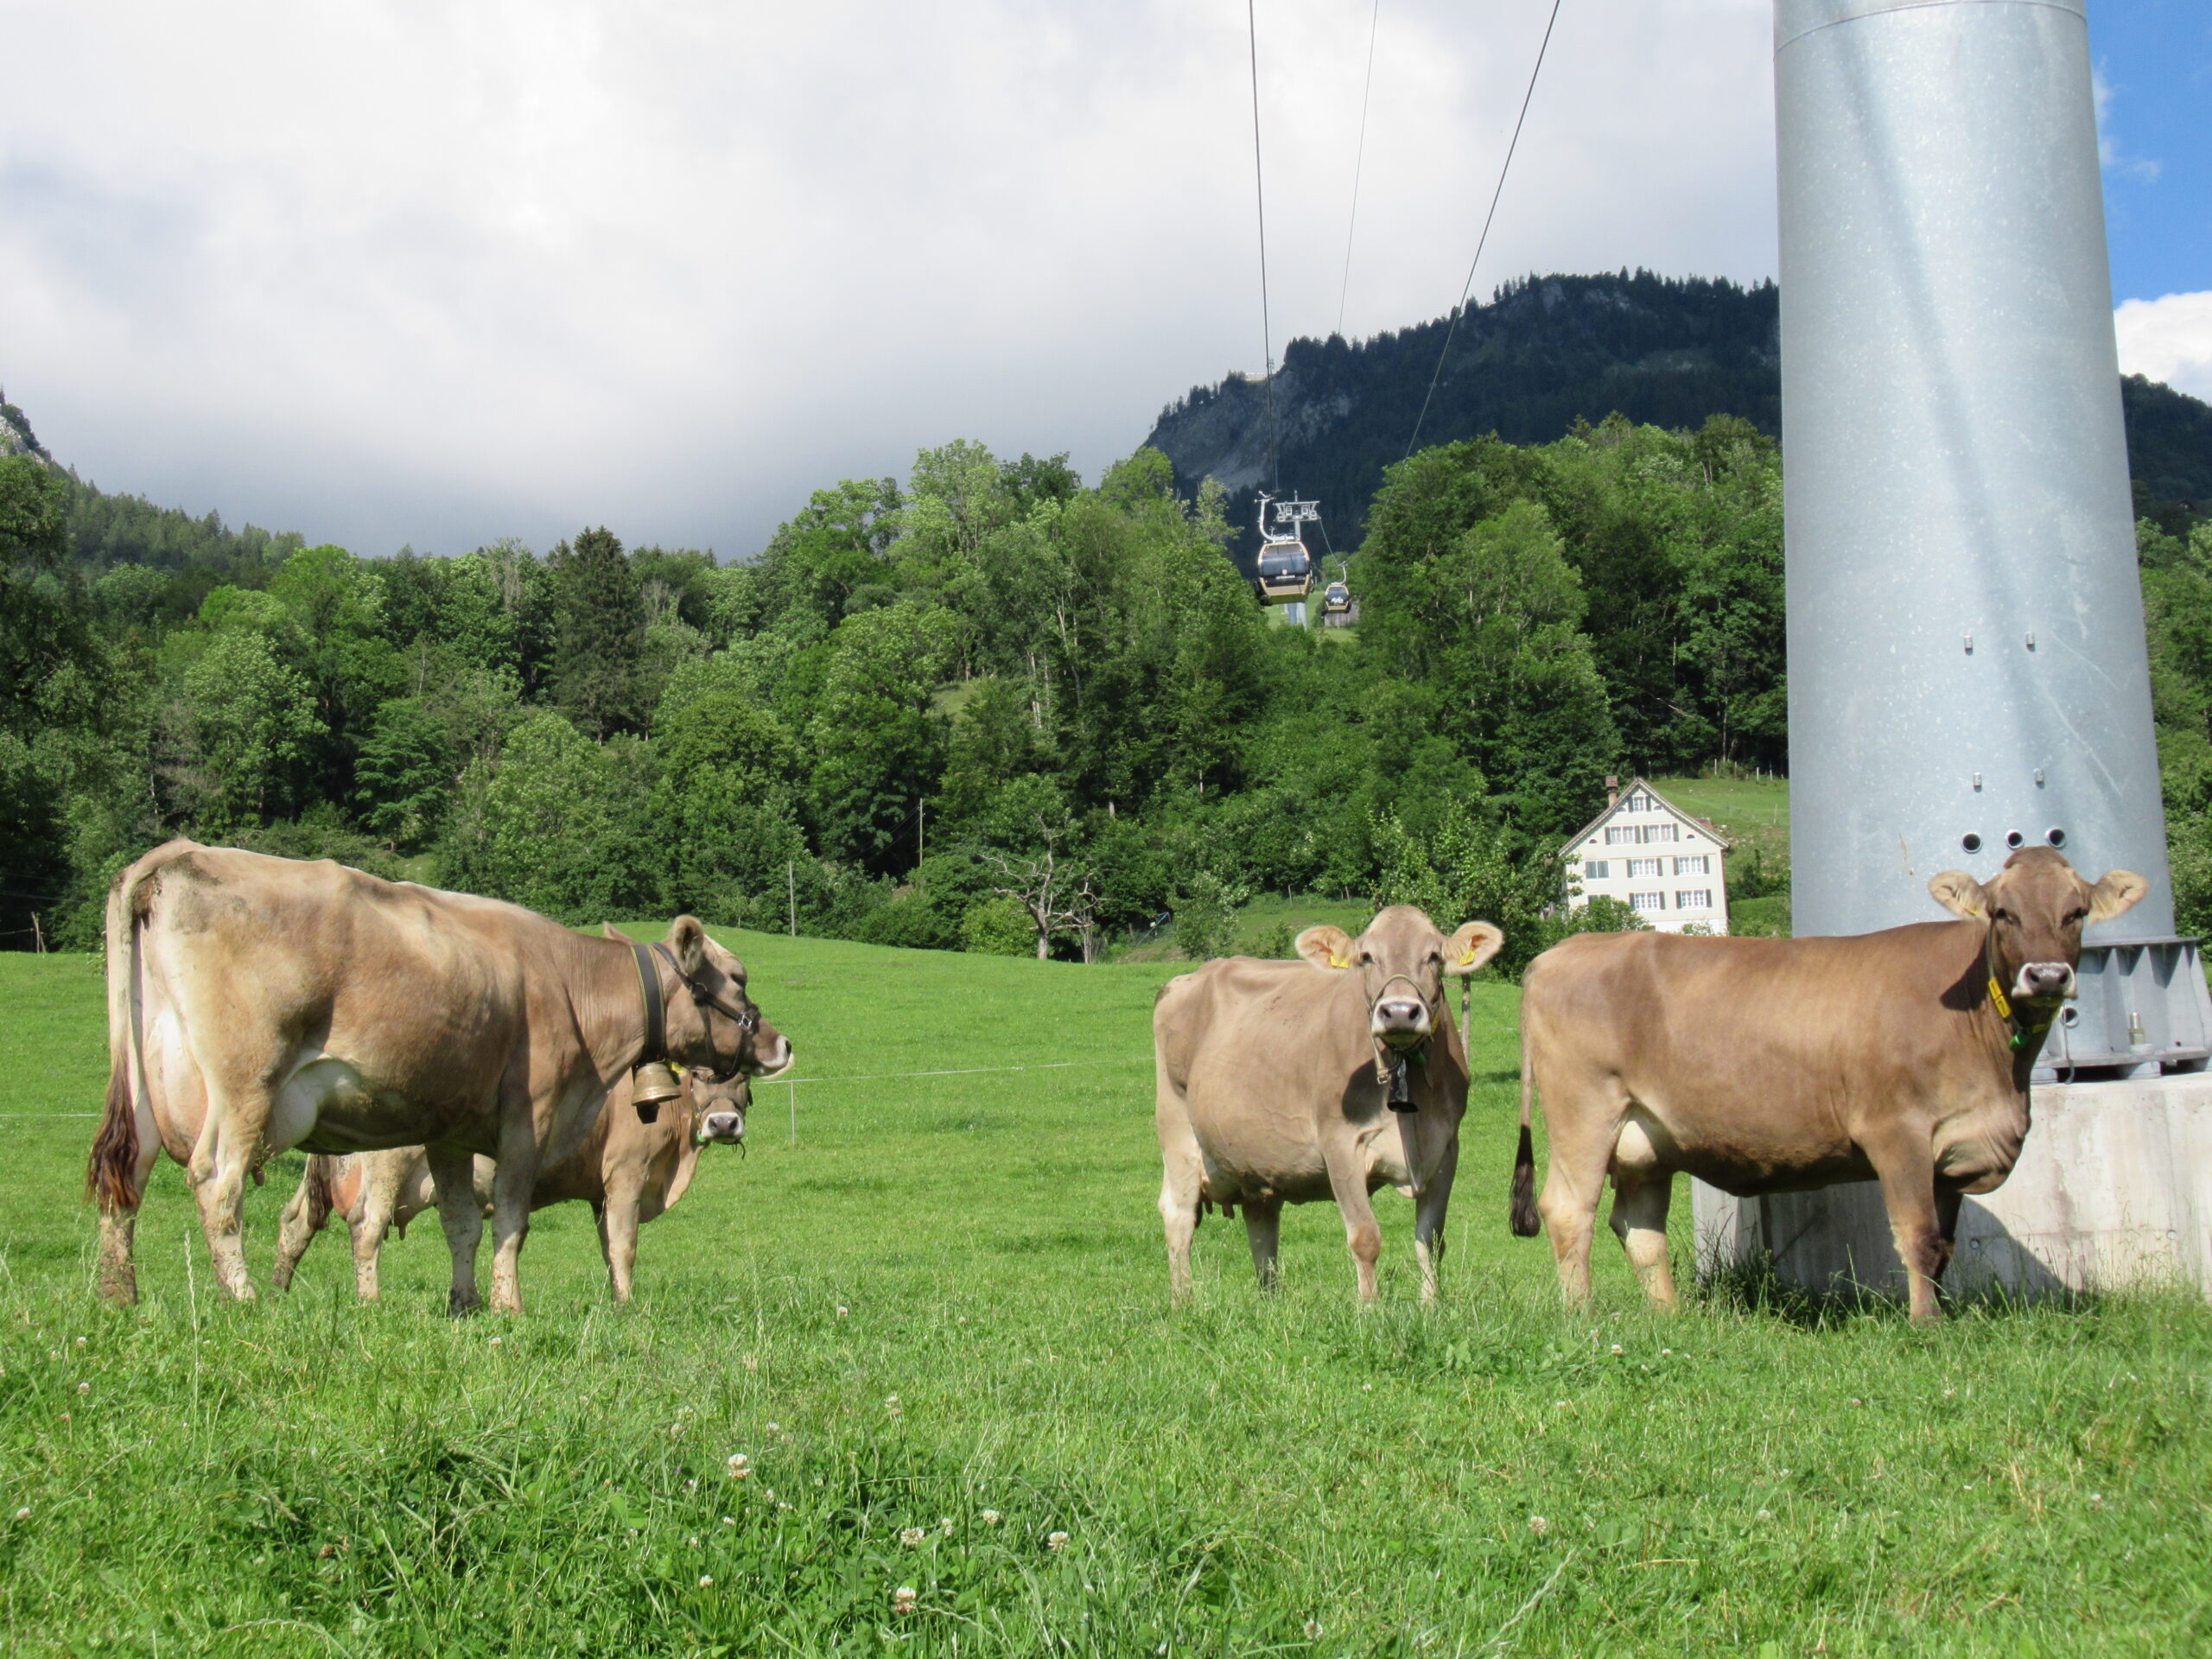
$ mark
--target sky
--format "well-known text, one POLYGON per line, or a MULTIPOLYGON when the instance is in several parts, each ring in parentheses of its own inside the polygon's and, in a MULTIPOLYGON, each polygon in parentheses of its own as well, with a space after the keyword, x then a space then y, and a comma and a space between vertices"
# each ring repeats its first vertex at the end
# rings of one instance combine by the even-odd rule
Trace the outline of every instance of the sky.
MULTIPOLYGON (((0 384, 55 455, 104 486, 371 552, 460 551, 512 534, 538 546, 602 522, 626 541, 750 554, 817 489, 844 477, 904 474, 917 449, 964 436, 1006 454, 1066 451, 1087 477, 1138 445, 1166 402, 1262 360, 1246 9, 1233 0, 938 0, 928 7, 827 0, 805 7, 665 0, 480 0, 480 3, 0 3, 0 384)), ((1272 344, 1342 327, 1353 337, 1437 316, 1455 302, 1548 9, 1548 0, 1256 0, 1272 344), (1372 96, 1360 137, 1372 22, 1372 96)), ((1757 281, 1775 268, 1770 0, 1565 0, 1475 292, 1523 272, 1633 268, 1757 281)), ((2212 397, 2212 35, 2206 0, 2091 0, 2123 362, 2212 397)))

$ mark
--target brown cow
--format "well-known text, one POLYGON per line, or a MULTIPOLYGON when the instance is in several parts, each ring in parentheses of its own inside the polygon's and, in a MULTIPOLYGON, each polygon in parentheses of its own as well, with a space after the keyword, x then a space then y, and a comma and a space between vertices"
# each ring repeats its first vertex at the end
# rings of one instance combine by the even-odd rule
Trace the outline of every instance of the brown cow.
POLYGON ((1659 932, 1576 935, 1538 957, 1524 976, 1522 1108, 1512 1205, 1513 1231, 1535 1236, 1529 1090, 1541 1093, 1551 1154, 1541 1203, 1566 1296, 1586 1300, 1595 1213, 1608 1173, 1617 1193, 1610 1223, 1651 1300, 1673 1305, 1666 1231, 1672 1176, 1681 1170, 1738 1197, 1879 1179, 1916 1321, 1937 1318, 1936 1284, 1949 1261, 1961 1197, 1994 1190, 2010 1173, 2029 1127, 2029 1077, 2048 1027, 2073 988, 2083 925, 2121 914, 2146 890, 2141 876, 2115 869, 2091 887, 2050 848, 2016 851, 1986 887, 1961 871, 1936 875, 1929 891, 1960 920, 1916 924, 1858 937, 1789 939, 1690 937, 1659 932))
POLYGON ((86 1186, 101 1208, 100 1281, 115 1300, 137 1299, 130 1248, 136 1214, 155 1158, 163 1150, 188 1167, 219 1281, 236 1298, 253 1296, 239 1242, 245 1184, 272 1153, 295 1147, 326 1154, 425 1145, 453 1258, 453 1310, 478 1306, 474 1263, 484 1219, 472 1196, 472 1156, 495 1157, 493 1306, 520 1312, 517 1268, 538 1168, 569 1157, 589 1132, 612 1086, 645 1060, 665 1058, 717 1077, 781 1070, 791 1050, 747 996, 743 965, 685 916, 652 949, 582 936, 514 905, 380 880, 328 861, 305 863, 176 840, 138 860, 117 879, 107 906, 107 954, 111 1073, 106 1112, 92 1153, 86 1186))
POLYGON ((1249 1241, 1262 1287, 1275 1283, 1281 1206, 1333 1197, 1341 1210, 1363 1301, 1376 1298, 1380 1238, 1369 1194, 1387 1183, 1416 1200, 1415 1240, 1425 1302, 1433 1300, 1467 1085, 1466 1058, 1444 1007, 1444 976, 1472 974, 1499 950, 1503 936, 1489 922, 1468 922, 1447 940, 1421 910, 1395 906, 1381 912, 1357 941, 1333 926, 1309 927, 1296 940, 1301 963, 1220 958, 1164 986, 1155 1004, 1156 1120, 1165 1169, 1160 1200, 1175 1300, 1189 1294, 1191 1241, 1205 1205, 1243 1206, 1249 1241), (1399 1078, 1406 1097, 1390 1109, 1399 1078))
MULTIPOLYGON (((570 1156, 538 1173, 531 1200, 532 1211, 559 1203, 581 1199, 592 1205, 616 1302, 631 1300, 639 1226, 672 1208, 690 1187, 702 1149, 712 1144, 742 1145, 750 1092, 747 1077, 707 1083, 687 1072, 678 1097, 664 1103, 653 1123, 644 1123, 632 1107, 632 1079, 617 1082, 589 1135, 570 1156)), ((378 1300, 378 1253, 388 1230, 404 1234, 410 1221, 438 1202, 424 1147, 403 1147, 343 1156, 311 1155, 297 1191, 283 1211, 272 1280, 278 1289, 289 1288, 299 1260, 334 1212, 351 1232, 359 1300, 378 1300)), ((480 1211, 490 1213, 496 1165, 481 1156, 473 1159, 473 1188, 480 1211)))

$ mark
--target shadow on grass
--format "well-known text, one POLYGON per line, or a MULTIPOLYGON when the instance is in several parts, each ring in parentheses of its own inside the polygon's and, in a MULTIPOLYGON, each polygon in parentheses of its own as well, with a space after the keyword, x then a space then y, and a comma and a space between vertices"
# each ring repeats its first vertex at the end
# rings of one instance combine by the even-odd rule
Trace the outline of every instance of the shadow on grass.
MULTIPOLYGON (((1866 1285, 1841 1273, 1834 1276, 1826 1288, 1811 1287, 1783 1279, 1769 1256, 1731 1262, 1707 1251, 1699 1262, 1697 1300, 1713 1309, 1759 1314, 1801 1329, 1824 1329, 1861 1319, 1905 1323, 1908 1310, 1900 1294, 1866 1285)), ((1942 1292, 1940 1306, 1948 1318, 2012 1319, 2031 1312, 2075 1316, 2098 1313, 2109 1305, 2111 1292, 2068 1287, 2055 1280, 2025 1293, 1990 1282, 1961 1293, 1942 1292)))

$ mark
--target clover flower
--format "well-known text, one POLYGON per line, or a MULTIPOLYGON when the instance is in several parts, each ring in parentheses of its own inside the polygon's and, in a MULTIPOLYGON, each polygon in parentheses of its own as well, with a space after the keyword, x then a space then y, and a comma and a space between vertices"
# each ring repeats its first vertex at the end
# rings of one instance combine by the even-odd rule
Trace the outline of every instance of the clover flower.
POLYGON ((899 1586, 893 1592, 893 1611, 896 1613, 911 1613, 915 1611, 918 1593, 915 1588, 910 1586, 899 1586))
POLYGON ((927 1535, 925 1529, 918 1527, 910 1527, 901 1530, 899 1535, 901 1544, 909 1548, 917 1548, 924 1542, 927 1535))
POLYGON ((980 1518, 986 1525, 995 1527, 1000 1524, 1002 1518, 1001 1513, 992 1509, 986 1509, 981 1512, 980 1518))
POLYGON ((1048 1535, 1046 1541, 1048 1548, 1056 1552, 1065 1550, 1069 1541, 1069 1535, 1066 1532, 1056 1530, 1048 1535))
POLYGON ((1550 1529, 1550 1523, 1546 1516, 1540 1515, 1531 1515, 1529 1522, 1529 1529, 1532 1534, 1539 1537, 1546 1536, 1550 1529))

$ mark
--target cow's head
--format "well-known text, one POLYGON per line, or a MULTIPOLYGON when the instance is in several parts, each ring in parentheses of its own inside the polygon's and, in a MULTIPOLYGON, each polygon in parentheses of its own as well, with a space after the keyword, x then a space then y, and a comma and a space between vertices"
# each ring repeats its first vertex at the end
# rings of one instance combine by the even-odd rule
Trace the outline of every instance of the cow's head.
POLYGON ((779 1073, 791 1065, 794 1058, 791 1043, 767 1021, 747 994, 745 965, 725 948, 710 938, 697 918, 686 915, 675 919, 658 956, 664 967, 672 961, 682 982, 664 987, 668 1057, 709 1081, 779 1073))
POLYGON ((1317 925, 1301 932, 1295 944, 1300 957, 1317 969, 1328 973, 1357 973, 1363 977, 1370 1013, 1370 1033, 1393 1048, 1415 1047, 1433 1035, 1442 1004, 1444 976, 1471 975, 1490 960, 1503 945, 1503 933, 1488 921, 1468 921, 1447 938, 1421 909, 1396 905, 1382 911, 1356 940, 1332 925, 1317 925))
POLYGON ((2060 853, 2047 847, 2029 847, 2012 853, 1998 875, 1984 885, 1965 872, 1949 871, 1933 877, 1929 888, 1935 899, 1961 918, 1986 924, 1992 975, 2013 999, 2050 1001, 2073 996, 2083 926, 2117 916, 2136 903, 2148 889, 2144 877, 2126 870, 2111 870, 2092 886, 2081 878, 2060 853))
POLYGON ((695 1072, 686 1074, 684 1083, 693 1109, 693 1141, 701 1147, 715 1144, 743 1145, 750 1101, 750 1078, 741 1071, 730 1077, 709 1079, 695 1072))

